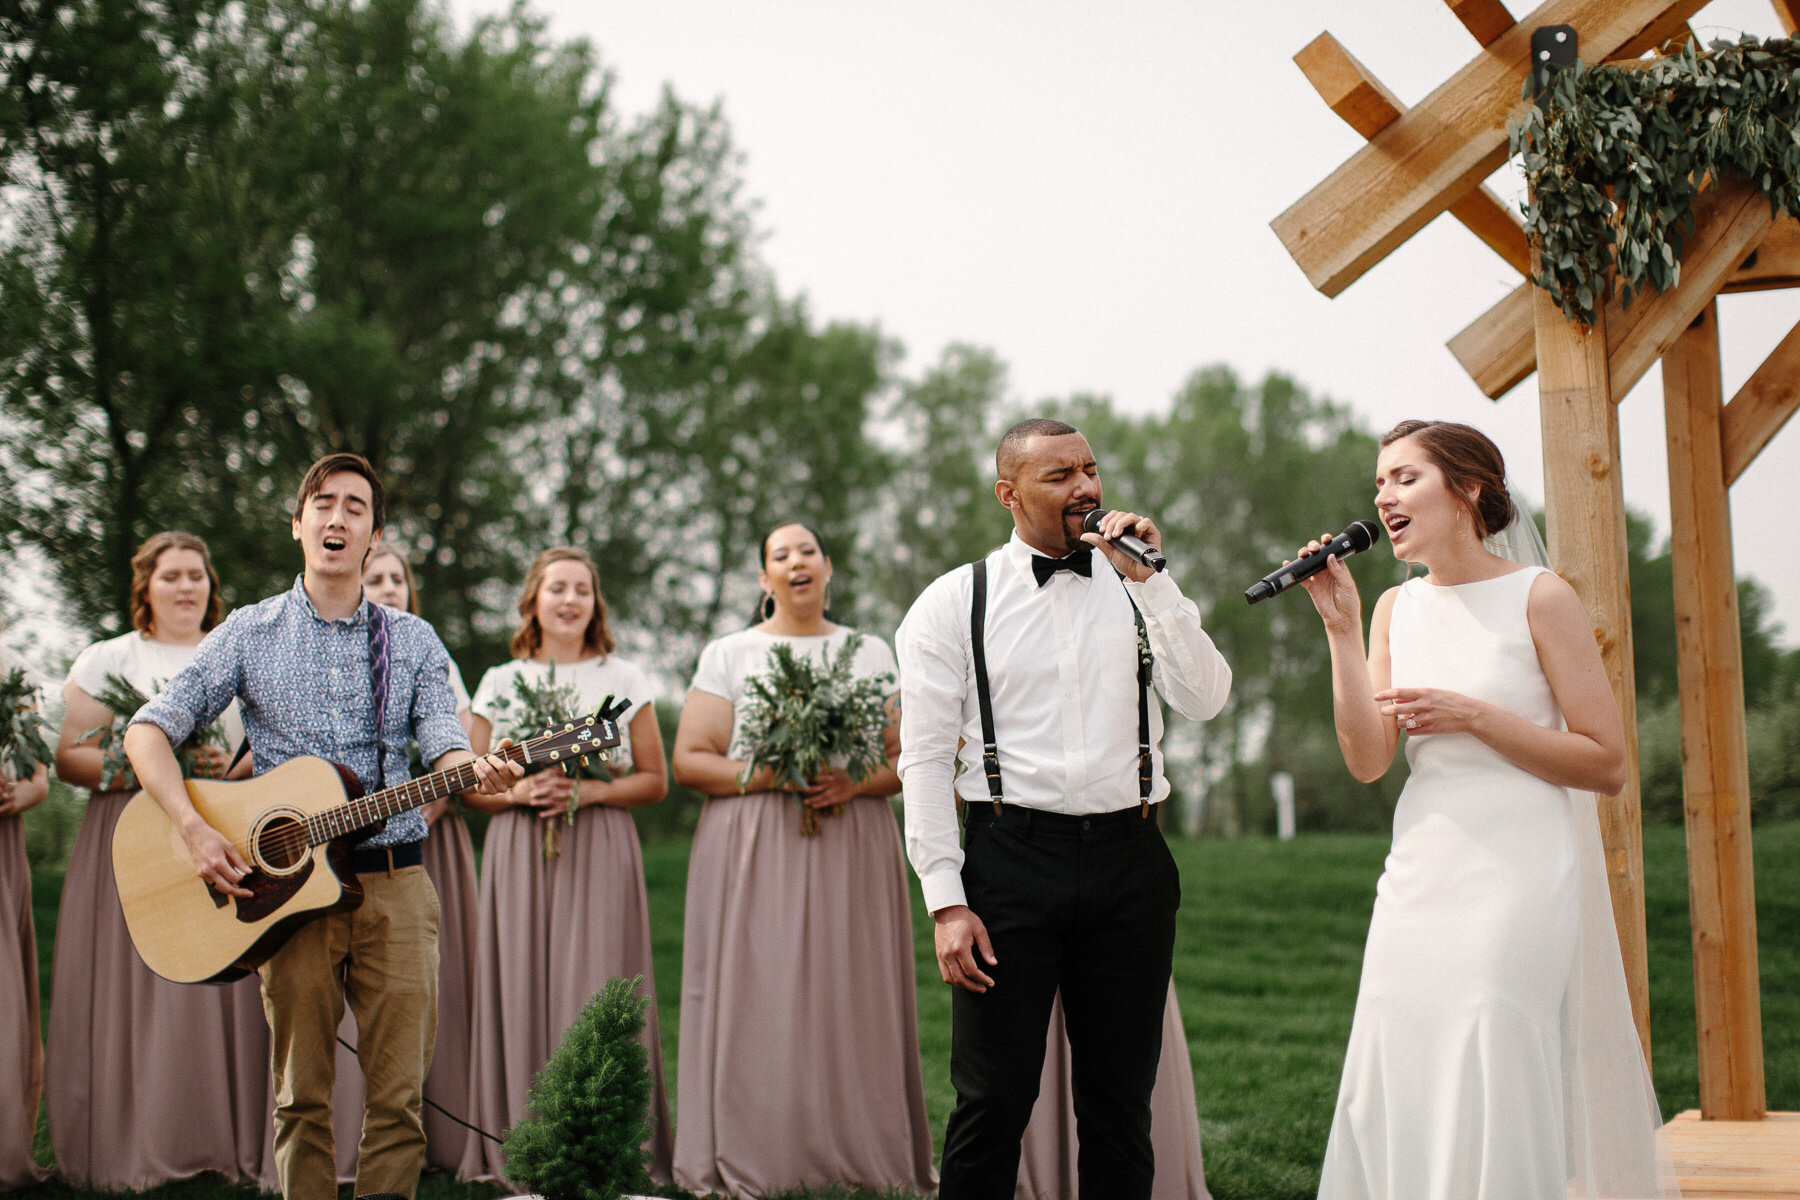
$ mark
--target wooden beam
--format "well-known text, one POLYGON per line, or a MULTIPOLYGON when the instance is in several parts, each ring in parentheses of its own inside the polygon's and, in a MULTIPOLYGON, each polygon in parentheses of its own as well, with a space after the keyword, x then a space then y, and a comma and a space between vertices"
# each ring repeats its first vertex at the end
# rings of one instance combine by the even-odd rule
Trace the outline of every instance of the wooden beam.
POLYGON ((1484 49, 1514 26, 1514 20, 1501 0, 1445 0, 1447 7, 1484 49))
POLYGON ((1568 23, 1581 30, 1583 57, 1603 60, 1671 10, 1690 17, 1703 0, 1548 0, 1526 19, 1515 24, 1419 104, 1398 119, 1274 221, 1271 225, 1314 286, 1334 297, 1452 203, 1472 190, 1504 161, 1507 153, 1507 123, 1527 102, 1520 98, 1521 85, 1530 65, 1530 33, 1539 25, 1568 23))
POLYGON ((1497 304, 1451 339, 1447 347, 1483 393, 1491 399, 1498 400, 1537 370, 1536 333, 1533 316, 1534 296, 1541 290, 1528 280, 1515 288, 1497 304))
MULTIPOLYGON (((1696 227, 1684 248, 1679 283, 1667 293, 1640 293, 1626 309, 1615 298, 1607 303, 1605 313, 1613 396, 1623 398, 1728 280, 1770 229, 1769 204, 1751 184, 1730 180, 1702 194, 1694 204, 1696 227)), ((1536 369, 1537 348, 1527 337, 1525 319, 1530 312, 1535 285, 1526 282, 1450 341, 1450 349, 1486 395, 1497 400, 1536 369)))
POLYGON ((1800 31, 1800 0, 1771 0, 1776 13, 1787 34, 1792 35, 1800 31))
POLYGON ((1650 51, 1664 52, 1666 46, 1670 52, 1685 45, 1695 37, 1685 15, 1670 13, 1659 18, 1640 34, 1628 42, 1612 55, 1608 56, 1608 62, 1635 59, 1650 51))
POLYGON ((1723 290, 1728 293, 1767 290, 1800 286, 1800 219, 1784 217, 1775 222, 1752 255, 1731 277, 1723 290))
POLYGON ((1684 248, 1678 285, 1663 293, 1640 294, 1631 305, 1633 320, 1618 338, 1609 338, 1610 365, 1615 398, 1626 395, 1695 320, 1767 233, 1772 220, 1769 202, 1753 184, 1730 179, 1712 189, 1713 201, 1703 214, 1696 203, 1696 225, 1684 248))
POLYGON ((1796 325, 1724 408, 1721 429, 1723 469, 1727 485, 1734 482, 1800 406, 1800 325, 1796 325))
MULTIPOLYGON (((1294 55, 1294 61, 1330 109, 1366 139, 1372 139, 1407 111, 1402 103, 1327 31, 1294 55)), ((1485 185, 1479 185, 1449 206, 1448 211, 1522 275, 1529 271, 1530 254, 1520 217, 1485 185)))
POLYGON ((1648 1060, 1650 1045, 1640 800, 1625 517, 1620 469, 1618 423, 1609 370, 1604 312, 1595 328, 1586 330, 1564 317, 1545 291, 1531 289, 1539 362, 1539 387, 1549 550, 1554 569, 1574 587, 1589 616, 1626 734, 1629 774, 1625 788, 1616 796, 1596 796, 1616 926, 1638 1034, 1648 1060))
POLYGON ((1722 389, 1716 301, 1709 304, 1662 358, 1671 501, 1671 539, 1682 734, 1682 757, 1702 1117, 1710 1120, 1757 1121, 1766 1112, 1741 650, 1729 504, 1721 448, 1722 389))

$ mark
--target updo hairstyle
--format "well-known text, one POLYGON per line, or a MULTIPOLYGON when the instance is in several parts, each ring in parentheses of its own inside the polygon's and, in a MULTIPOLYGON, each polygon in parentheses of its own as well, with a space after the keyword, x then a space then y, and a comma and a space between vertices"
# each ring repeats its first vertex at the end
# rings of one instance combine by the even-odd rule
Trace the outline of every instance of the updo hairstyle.
POLYGON ((1469 513, 1481 538, 1491 538, 1506 528, 1516 512, 1507 487, 1503 457, 1495 443, 1483 433, 1467 424, 1439 421, 1409 420, 1400 422, 1380 438, 1379 445, 1384 449, 1398 440, 1411 438, 1443 473, 1452 497, 1469 513), (1480 489, 1472 501, 1467 490, 1471 484, 1480 489))

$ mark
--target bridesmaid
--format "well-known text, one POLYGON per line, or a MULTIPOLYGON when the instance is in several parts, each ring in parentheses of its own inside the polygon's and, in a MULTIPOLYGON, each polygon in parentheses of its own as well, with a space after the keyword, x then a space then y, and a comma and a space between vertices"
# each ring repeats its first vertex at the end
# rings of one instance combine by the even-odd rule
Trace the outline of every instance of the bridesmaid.
MULTIPOLYGON (((56 771, 65 781, 92 791, 69 861, 56 929, 49 1032, 47 1105, 51 1140, 62 1176, 85 1187, 137 1190, 211 1171, 242 1182, 256 1183, 272 1113, 269 1039, 256 978, 221 987, 171 984, 149 972, 130 944, 113 878, 110 849, 113 828, 136 783, 107 773, 97 731, 119 717, 100 702, 115 674, 149 697, 181 669, 220 616, 218 580, 204 542, 187 533, 163 532, 149 538, 133 557, 129 607, 133 631, 89 647, 77 657, 64 690, 66 708, 56 753, 56 771)), ((224 773, 230 753, 210 746, 199 751, 208 775, 224 773)), ((235 748, 244 736, 235 705, 222 717, 228 743, 235 748)))
MULTIPOLYGON (((589 711, 611 694, 632 703, 621 722, 622 746, 614 754, 613 779, 573 779, 555 768, 528 775, 504 798, 469 799, 471 804, 496 813, 487 830, 478 911, 469 1120, 497 1135, 526 1115, 528 1088, 582 1008, 614 976, 642 976, 649 1002, 644 1037, 653 1076, 651 1174, 661 1182, 669 1178, 672 1141, 664 1084, 641 848, 629 809, 661 800, 667 793, 666 765, 647 674, 615 654, 597 569, 585 551, 564 546, 543 551, 529 571, 517 606, 521 621, 511 643, 514 659, 485 673, 474 696, 472 742, 483 754, 505 737, 522 740, 541 731, 524 725, 515 685, 543 685, 554 670, 557 685, 572 685, 580 710, 589 711), (557 822, 561 850, 546 857, 545 823, 557 822), (566 818, 571 805, 580 811, 572 824, 566 818)), ((459 1172, 467 1179, 503 1178, 505 1161, 497 1144, 470 1135, 459 1172)))
MULTIPOLYGON (((439 937, 440 974, 438 1023, 434 1056, 424 1084, 424 1097, 459 1117, 466 1118, 477 882, 472 844, 466 822, 446 798, 423 807, 429 830, 423 845, 423 864, 438 893, 442 912, 439 937)), ((356 1056, 339 1043, 333 1100, 334 1132, 340 1185, 354 1185, 364 1109, 364 1081, 356 1056)), ((415 583, 405 547, 385 539, 374 545, 364 565, 363 587, 371 601, 418 616, 415 583)), ((461 1161, 469 1132, 427 1103, 422 1116, 427 1137, 426 1168, 455 1171, 461 1161)), ((451 659, 449 681, 457 702, 457 714, 466 731, 471 723, 470 698, 456 663, 451 659)), ((353 1013, 347 1007, 338 1035, 352 1046, 359 1045, 353 1013)), ((266 1190, 279 1190, 271 1155, 263 1184, 266 1190)))
MULTIPOLYGON (((33 1157, 33 1142, 44 1079, 43 1047, 40 1038, 37 954, 31 900, 30 872, 20 814, 41 802, 48 792, 48 765, 41 763, 29 779, 16 780, 9 767, 0 767, 0 965, 0 1024, 0 1188, 20 1187, 37 1182, 41 1175, 33 1157)), ((0 647, 0 679, 21 666, 0 647)))
MULTIPOLYGON (((746 680, 765 671, 772 647, 785 644, 810 657, 836 652, 854 632, 825 618, 832 565, 815 533, 802 524, 773 529, 762 544, 760 582, 766 593, 761 624, 716 640, 703 650, 675 741, 676 781, 707 794, 693 841, 685 916, 677 1110, 680 1115, 674 1181, 683 1189, 755 1197, 807 1185, 855 1184, 870 1188, 932 1193, 937 1188, 919 1058, 911 912, 896 821, 886 797, 898 791, 896 725, 886 729, 888 764, 858 783, 834 769, 801 794, 805 805, 841 808, 803 838, 794 793, 775 790, 767 767, 741 781, 747 752, 737 736, 746 680)), ((880 639, 864 638, 855 667, 864 676, 897 670, 892 652, 880 639)))
MULTIPOLYGON (((1151 1104, 1155 1173, 1151 1200, 1211 1200, 1205 1183, 1192 1066, 1172 980, 1165 1009, 1162 1049, 1151 1104)), ((1017 1196, 1022 1200, 1074 1200, 1077 1196, 1077 1146, 1070 1053, 1060 998, 1053 1003, 1045 1061, 1037 1100, 1023 1138, 1017 1196)))

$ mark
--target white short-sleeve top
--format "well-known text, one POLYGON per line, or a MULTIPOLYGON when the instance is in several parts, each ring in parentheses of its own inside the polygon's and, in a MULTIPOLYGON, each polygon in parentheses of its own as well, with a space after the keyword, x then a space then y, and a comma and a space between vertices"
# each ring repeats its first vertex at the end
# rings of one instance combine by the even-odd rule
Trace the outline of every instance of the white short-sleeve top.
MULTIPOLYGON (((827 634, 815 636, 788 636, 771 634, 752 627, 714 640, 702 650, 691 688, 731 701, 734 710, 732 734, 727 757, 746 758, 749 750, 739 742, 742 720, 741 703, 749 679, 767 671, 770 652, 778 644, 790 645, 795 652, 822 661, 828 653, 834 656, 857 631, 841 626, 827 634)), ((889 645, 879 638, 864 634, 852 666, 859 678, 885 673, 897 679, 896 659, 889 645)))
MULTIPOLYGON (((92 644, 79 654, 71 668, 64 690, 66 698, 69 685, 78 686, 96 700, 108 690, 107 677, 117 674, 148 698, 152 697, 189 663, 198 649, 198 645, 181 645, 158 642, 134 630, 121 636, 92 644)), ((233 754, 243 741, 244 733, 237 702, 232 701, 220 718, 233 754)), ((130 719, 133 713, 114 714, 130 719)))
MULTIPOLYGON (((630 707, 619 720, 621 744, 613 754, 614 762, 630 763, 629 722, 653 699, 649 677, 639 666, 612 654, 554 667, 558 684, 573 683, 579 707, 585 713, 597 706, 609 695, 630 701, 630 707)), ((541 685, 549 676, 552 665, 516 659, 490 669, 482 677, 470 706, 473 713, 487 721, 492 729, 490 746, 509 736, 518 742, 541 733, 539 729, 520 729, 513 714, 519 709, 515 681, 522 677, 531 685, 541 685)))
POLYGON ((471 698, 459 669, 453 658, 449 662, 449 683, 455 698, 457 713, 472 709, 471 698))

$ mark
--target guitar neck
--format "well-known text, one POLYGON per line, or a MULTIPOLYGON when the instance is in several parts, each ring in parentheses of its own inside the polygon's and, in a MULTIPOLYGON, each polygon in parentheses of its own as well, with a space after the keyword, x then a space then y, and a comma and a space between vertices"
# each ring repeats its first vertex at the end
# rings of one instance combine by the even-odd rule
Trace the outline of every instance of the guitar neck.
MULTIPOLYGON (((310 844, 319 845, 375 824, 387 818, 475 786, 478 782, 473 759, 465 762, 347 802, 308 817, 305 822, 310 844)), ((528 746, 515 744, 491 753, 514 763, 527 760, 528 746)))

